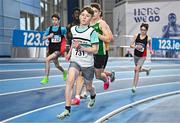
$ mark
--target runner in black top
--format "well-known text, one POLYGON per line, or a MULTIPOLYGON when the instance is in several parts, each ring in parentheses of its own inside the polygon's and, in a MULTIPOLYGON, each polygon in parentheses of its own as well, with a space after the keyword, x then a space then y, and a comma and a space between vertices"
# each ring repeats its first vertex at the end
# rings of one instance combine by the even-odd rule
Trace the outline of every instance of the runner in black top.
POLYGON ((48 83, 48 79, 50 68, 50 62, 52 59, 55 65, 59 70, 63 72, 63 79, 66 80, 67 78, 67 71, 62 68, 59 64, 58 59, 58 57, 62 55, 61 49, 61 47, 62 49, 64 44, 62 44, 64 36, 66 33, 67 32, 65 27, 61 27, 59 24, 60 19, 58 15, 56 14, 55 14, 51 17, 53 25, 47 28, 44 35, 43 40, 47 40, 48 38, 49 42, 49 45, 47 49, 47 56, 45 60, 45 77, 41 80, 41 84, 46 84, 48 83))
POLYGON ((132 91, 134 94, 138 83, 139 77, 139 72, 146 72, 146 76, 147 74, 148 76, 151 69, 149 67, 148 69, 146 68, 141 67, 143 66, 145 59, 146 61, 147 51, 147 46, 149 43, 150 52, 152 55, 153 51, 152 53, 151 43, 151 39, 147 34, 148 28, 148 24, 144 24, 143 22, 140 27, 141 33, 134 35, 133 39, 130 46, 132 48, 134 48, 134 60, 135 66, 134 71, 135 75, 134 73, 134 79, 133 84, 132 91))

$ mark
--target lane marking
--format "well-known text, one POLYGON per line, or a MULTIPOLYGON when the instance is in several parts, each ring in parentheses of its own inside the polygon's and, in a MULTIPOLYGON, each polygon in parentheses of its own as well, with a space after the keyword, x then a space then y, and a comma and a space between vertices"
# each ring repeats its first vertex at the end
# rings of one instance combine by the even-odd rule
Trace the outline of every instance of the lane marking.
MULTIPOLYGON (((34 69, 30 69, 26 68, 28 69, 19 69, 15 70, 17 69, 12 70, 14 69, 10 70, 1 70, 0 73, 11 72, 20 72, 24 71, 22 72, 27 71, 37 71, 44 70, 44 68, 34 69)), ((117 65, 115 66, 107 66, 106 68, 112 69, 113 68, 132 68, 133 67, 134 69, 134 65, 122 66, 117 65)), ((170 65, 168 64, 164 64, 158 65, 160 64, 150 65, 144 64, 145 68, 146 66, 151 67, 158 67, 156 66, 161 67, 166 67, 170 65)), ((170 67, 174 67, 175 66, 180 67, 180 64, 171 64, 170 67)), ((53 70, 57 70, 57 68, 50 68, 53 70)), ((65 68, 67 68, 66 66, 65 68)))
MULTIPOLYGON (((22 66, 26 65, 24 66, 29 65, 35 65, 40 64, 44 65, 45 63, 46 62, 41 62, 27 63, 21 63, 20 62, 16 63, 2 64, 0 62, 0 66, 20 66, 24 65, 22 66)), ((69 61, 68 63, 63 61, 63 63, 60 59, 59 63, 60 61, 60 64, 69 64, 69 61)), ((52 61, 50 64, 54 64, 52 61)))
MULTIPOLYGON (((47 106, 33 110, 19 115, 17 115, 13 117, 6 119, 2 121, 0 121, 0 122, 5 123, 15 119, 19 118, 23 116, 28 115, 35 112, 50 108, 64 104, 66 102, 62 102, 58 103, 47 106)), ((167 85, 176 84, 180 84, 180 82, 169 82, 171 83, 159 84, 153 85, 141 86, 137 88, 146 88, 159 86, 163 85, 161 86, 165 85, 163 86, 167 85)), ((119 92, 129 90, 132 88, 126 88, 124 89, 119 89, 111 91, 99 93, 97 94, 98 96, 106 94, 119 92)))
MULTIPOLYGON (((47 89, 55 88, 59 87, 63 87, 67 86, 64 84, 62 85, 58 85, 46 87, 38 88, 29 89, 25 90, 17 91, 13 92, 1 93, 0 96, 2 96, 14 94, 23 93, 27 92, 40 90, 47 89)), ((149 77, 149 76, 140 77, 140 79, 151 78, 155 78, 168 77, 172 77, 176 76, 174 77, 180 76, 180 74, 175 74, 173 75, 167 75, 153 76, 149 77)), ((133 78, 124 78, 122 79, 117 79, 114 81, 122 81, 131 80, 131 82, 133 78)), ((102 83, 102 81, 100 80, 96 80, 92 83, 102 83)))
MULTIPOLYGON (((0 82, 3 81, 11 81, 14 80, 12 81, 17 80, 23 80, 32 79, 41 78, 45 76, 37 76, 35 77, 29 77, 19 78, 5 79, 1 79, 0 82)), ((179 70, 178 68, 176 69, 166 69, 158 70, 160 69, 156 70, 152 70, 155 71, 164 71, 162 72, 167 71, 171 71, 176 70, 174 71, 179 70)), ((118 71, 114 73, 125 73, 134 72, 131 70, 127 71, 118 71)), ((49 76, 50 78, 53 77, 51 78, 55 77, 62 76, 62 74, 58 75, 60 74, 56 75, 51 75, 49 76)))
POLYGON ((147 98, 137 101, 134 102, 123 106, 124 107, 121 107, 103 116, 94 122, 95 123, 102 123, 109 120, 109 118, 111 118, 119 113, 120 113, 125 110, 133 107, 134 106, 139 105, 146 102, 161 98, 174 95, 179 94, 180 94, 180 91, 172 91, 174 92, 170 92, 166 93, 153 96, 147 98))
MULTIPOLYGON (((31 77, 19 78, 5 79, 0 80, 0 82, 3 81, 10 81, 23 80, 32 79, 43 78, 45 76, 38 76, 34 77, 31 77)), ((49 78, 58 77, 63 75, 50 75, 49 78)))

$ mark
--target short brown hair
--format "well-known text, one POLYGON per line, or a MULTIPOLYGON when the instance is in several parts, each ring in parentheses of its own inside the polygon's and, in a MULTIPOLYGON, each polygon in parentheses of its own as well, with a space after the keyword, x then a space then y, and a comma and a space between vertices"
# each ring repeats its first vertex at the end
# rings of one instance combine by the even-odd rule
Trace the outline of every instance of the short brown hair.
POLYGON ((100 4, 96 3, 92 3, 90 6, 95 8, 99 10, 100 12, 101 10, 100 4))
POLYGON ((58 19, 59 21, 60 19, 60 18, 58 14, 54 14, 50 17, 53 18, 54 17, 58 19))
POLYGON ((146 23, 142 23, 140 27, 140 28, 145 27, 147 31, 149 27, 150 26, 146 23))
POLYGON ((86 10, 89 14, 91 14, 92 17, 94 14, 94 12, 91 7, 87 6, 83 8, 80 13, 81 13, 86 10))

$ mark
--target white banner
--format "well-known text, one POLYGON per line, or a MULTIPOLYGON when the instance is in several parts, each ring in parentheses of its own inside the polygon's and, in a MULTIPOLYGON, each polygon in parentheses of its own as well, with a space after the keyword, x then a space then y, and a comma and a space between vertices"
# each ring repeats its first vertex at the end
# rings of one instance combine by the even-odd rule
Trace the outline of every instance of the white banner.
MULTIPOLYGON (((119 42, 120 40, 120 45, 129 45, 129 38, 127 38, 128 37, 130 37, 135 34, 140 33, 140 25, 143 23, 148 23, 149 25, 148 35, 155 38, 163 38, 180 39, 180 13, 179 15, 180 9, 180 1, 175 1, 157 2, 153 1, 155 2, 141 2, 143 3, 137 2, 127 2, 118 6, 114 8, 113 13, 114 30, 114 34, 118 37, 117 40, 119 42), (124 39, 119 37, 126 37, 126 38, 126 40, 122 40, 124 39)), ((163 53, 163 56, 165 56, 165 53, 163 53)))
MULTIPOLYGON (((179 15, 180 9, 180 1, 176 1, 172 2, 172 1, 170 2, 155 2, 143 3, 139 3, 127 4, 126 10, 126 32, 127 34, 131 34, 138 33, 140 24, 144 22, 149 24, 149 29, 148 34, 153 37, 163 37, 164 29, 162 29, 167 27, 170 20, 171 16, 175 15, 176 23, 176 27, 180 28, 180 13, 179 15), (168 17, 169 15, 169 19, 168 17)), ((171 36, 175 37, 179 37, 180 39, 180 34, 179 36, 175 34, 174 36, 172 34, 171 36)), ((173 33, 179 33, 180 29, 178 29, 173 33)), ((169 35, 168 38, 170 38, 169 35)), ((171 33, 173 32, 168 32, 171 33)))
MULTIPOLYGON (((163 33, 163 27, 167 26, 169 22, 168 17, 171 14, 169 13, 174 13, 176 17, 176 22, 177 28, 180 24, 180 13, 179 15, 180 9, 180 1, 173 1, 169 2, 147 2, 139 3, 141 2, 135 3, 128 3, 122 4, 114 8, 113 16, 114 20, 114 34, 119 35, 135 35, 133 34, 140 32, 139 27, 143 22, 149 24, 149 29, 148 34, 153 37, 162 37, 163 33)), ((178 33, 180 32, 179 28, 175 31, 179 31, 178 33)), ((176 35, 179 37, 180 37, 180 36, 176 35)))

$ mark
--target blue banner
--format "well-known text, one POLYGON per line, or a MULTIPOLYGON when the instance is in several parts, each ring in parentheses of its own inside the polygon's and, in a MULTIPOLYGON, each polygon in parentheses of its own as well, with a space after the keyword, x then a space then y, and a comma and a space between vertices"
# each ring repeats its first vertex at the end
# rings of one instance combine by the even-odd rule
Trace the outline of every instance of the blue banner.
POLYGON ((48 45, 48 41, 46 40, 42 40, 42 39, 44 32, 29 31, 25 30, 14 30, 13 33, 13 47, 47 47, 48 45))
POLYGON ((152 49, 155 50, 164 50, 179 51, 180 49, 180 39, 175 39, 161 38, 152 38, 152 49))

